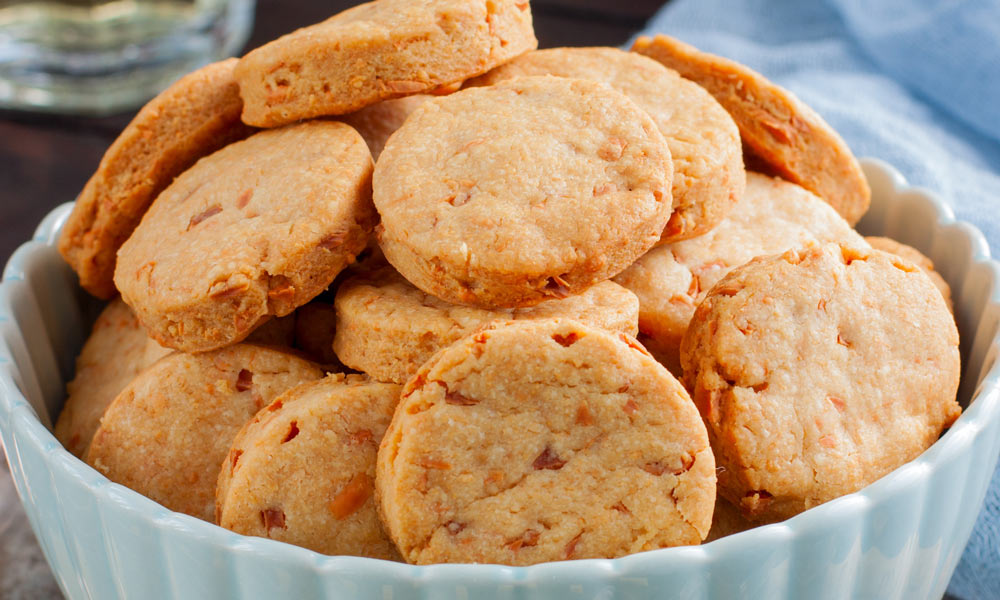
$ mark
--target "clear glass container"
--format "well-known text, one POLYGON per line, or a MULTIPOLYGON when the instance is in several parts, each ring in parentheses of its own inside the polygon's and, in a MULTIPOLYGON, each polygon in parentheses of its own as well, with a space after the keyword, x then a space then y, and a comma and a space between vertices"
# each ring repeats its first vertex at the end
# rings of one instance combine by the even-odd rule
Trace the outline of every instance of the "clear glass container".
POLYGON ((106 115, 137 107, 184 74, 208 63, 235 54, 246 42, 253 22, 254 0, 0 0, 0 108, 93 115, 106 115))

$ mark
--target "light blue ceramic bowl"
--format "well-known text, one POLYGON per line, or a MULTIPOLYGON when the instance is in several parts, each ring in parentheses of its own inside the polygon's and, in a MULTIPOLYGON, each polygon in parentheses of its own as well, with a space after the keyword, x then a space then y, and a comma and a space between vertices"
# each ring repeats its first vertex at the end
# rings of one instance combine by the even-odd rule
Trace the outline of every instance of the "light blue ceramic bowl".
POLYGON ((74 275, 55 252, 54 240, 71 206, 60 206, 41 223, 33 241, 21 246, 8 263, 0 289, 0 433, 24 507, 62 589, 70 599, 163 599, 386 598, 536 598, 833 599, 940 599, 968 538, 1000 450, 1000 368, 995 367, 1000 317, 1000 271, 979 231, 967 224, 955 222, 950 208, 926 191, 907 187, 900 175, 881 162, 864 162, 873 191, 873 207, 858 227, 863 233, 888 235, 918 248, 930 256, 952 286, 961 337, 964 374, 959 397, 967 409, 954 426, 924 454, 861 491, 822 505, 780 524, 762 527, 700 546, 653 551, 614 560, 582 560, 516 568, 487 565, 412 566, 356 557, 330 557, 270 540, 241 536, 165 508, 108 480, 62 449, 50 432, 50 424, 64 400, 64 387, 96 306, 77 287, 74 275))

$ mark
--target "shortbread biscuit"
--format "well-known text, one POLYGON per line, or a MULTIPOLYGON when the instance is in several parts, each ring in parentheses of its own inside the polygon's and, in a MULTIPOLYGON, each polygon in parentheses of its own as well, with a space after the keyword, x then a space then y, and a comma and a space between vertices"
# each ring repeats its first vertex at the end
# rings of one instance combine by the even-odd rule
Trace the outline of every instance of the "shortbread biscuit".
POLYGON ((259 412, 236 436, 218 478, 216 505, 218 525, 242 534, 271 538, 330 555, 351 555, 400 561, 399 555, 380 525, 373 496, 377 447, 392 417, 402 387, 397 385, 368 381, 364 376, 336 374, 290 389, 259 412))
POLYGON ((181 176, 158 198, 119 253, 116 284, 151 336, 165 346, 189 352, 207 351, 240 341, 272 315, 283 317, 324 290, 365 246, 376 218, 370 196, 371 156, 360 134, 340 122, 314 121, 259 133, 205 158, 181 176))
MULTIPOLYGON (((54 430, 54 434, 67 450, 79 457, 83 457, 106 409, 127 384, 146 368, 171 352, 149 337, 133 312, 119 297, 106 306, 97 320, 77 359, 74 379, 67 384, 67 397, 54 430)), ((294 332, 294 320, 289 316, 269 321, 248 336, 247 342, 277 346, 291 346, 294 332)))
POLYGON ((380 102, 343 116, 339 119, 353 127, 364 137, 374 159, 377 160, 388 139, 405 121, 408 116, 425 101, 429 99, 428 95, 419 94, 380 102))
POLYGON ((80 194, 59 238, 59 251, 79 276, 81 286, 95 296, 108 300, 117 293, 113 281, 117 250, 131 234, 154 199, 174 178, 201 158, 230 143, 248 136, 254 130, 240 121, 242 106, 233 74, 236 58, 209 65, 183 77, 144 106, 105 153, 96 172, 89 180, 80 194))
POLYGON ((86 462, 113 481, 126 486, 172 510, 214 522, 215 489, 220 469, 237 432, 258 410, 295 385, 324 377, 318 366, 288 353, 260 346, 238 344, 218 351, 196 355, 174 353, 145 370, 125 388, 108 408, 86 455, 86 462))
POLYGON ((671 151, 674 171, 672 188, 673 212, 662 235, 662 242, 672 242, 701 235, 716 225, 742 195, 745 184, 741 142, 738 129, 727 111, 703 88, 647 57, 613 48, 592 47, 588 48, 555 48, 529 52, 471 81, 465 85, 488 85, 515 77, 546 74, 604 82, 626 95, 651 116, 663 134, 671 151))
POLYGON ((375 204, 383 220, 377 229, 381 247, 388 261, 419 289, 452 303, 486 307, 522 307, 579 292, 618 273, 658 241, 670 214, 672 165, 668 145, 650 117, 625 96, 603 83, 547 76, 518 78, 491 86, 471 88, 423 103, 389 140, 375 168, 373 183, 375 204))
POLYGON ((707 425, 719 471, 719 493, 739 507, 750 520, 784 519, 826 501, 858 490, 921 454, 961 413, 956 397, 960 371, 957 327, 940 294, 921 269, 897 256, 866 248, 829 244, 756 259, 723 278, 700 304, 682 342, 681 358, 686 384, 707 425))
POLYGON ((697 306, 711 287, 730 271, 757 256, 778 253, 811 242, 828 242, 841 241, 864 246, 862 238, 830 207, 813 194, 796 185, 779 179, 748 172, 746 192, 742 200, 716 228, 701 237, 655 247, 615 278, 616 282, 631 290, 638 296, 640 304, 639 325, 641 342, 673 373, 680 375, 679 358, 680 341, 697 306))
POLYGON ((248 53, 237 63, 236 74, 244 102, 243 121, 250 124, 269 127, 318 116, 346 114, 386 99, 427 92, 475 76, 537 46, 528 0, 377 0, 347 10, 317 24, 293 32, 248 53))
POLYGON ((129 382, 146 368, 173 351, 161 346, 149 337, 132 311, 121 299, 117 298, 108 304, 97 319, 77 359, 74 378, 67 386, 67 398, 54 429, 54 434, 67 450, 78 457, 84 456, 103 415, 108 406, 129 382))
POLYGON ((496 323, 437 353, 407 385, 378 453, 376 488, 383 521, 404 558, 410 563, 473 562, 524 565, 557 560, 616 557, 652 549, 700 542, 708 533, 715 496, 715 465, 703 424, 683 387, 632 338, 561 319, 496 323))
POLYGON ((913 263, 924 271, 941 293, 950 311, 954 313, 950 286, 934 268, 934 264, 932 260, 914 248, 888 237, 866 236, 865 239, 873 248, 899 256, 913 263))
POLYGON ((333 348, 345 365, 364 372, 381 381, 404 383, 438 350, 458 340, 489 321, 564 317, 607 330, 626 333, 633 336, 637 333, 639 302, 633 293, 609 281, 598 283, 580 294, 561 299, 554 299, 526 309, 483 309, 453 305, 420 291, 389 266, 378 271, 346 280, 338 290, 336 301, 337 325, 333 348))
POLYGON ((706 53, 666 35, 659 34, 652 38, 643 36, 637 39, 632 50, 654 59, 707 89, 732 116, 739 128, 743 141, 758 157, 785 178, 815 193, 831 205, 849 224, 854 225, 867 210, 870 203, 870 188, 857 160, 841 137, 816 113, 787 90, 769 81, 760 74, 737 62, 706 53))

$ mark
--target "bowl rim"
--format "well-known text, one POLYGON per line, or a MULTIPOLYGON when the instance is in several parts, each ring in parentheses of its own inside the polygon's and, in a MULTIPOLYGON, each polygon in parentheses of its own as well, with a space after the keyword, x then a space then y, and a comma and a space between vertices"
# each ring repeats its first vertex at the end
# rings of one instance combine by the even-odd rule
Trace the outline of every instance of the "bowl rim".
MULTIPOLYGON (((613 559, 589 559, 543 563, 521 567, 475 563, 416 565, 355 556, 330 556, 279 541, 239 534, 202 520, 170 510, 128 488, 112 482, 63 448, 41 421, 15 382, 16 366, 0 354, 0 423, 8 432, 16 428, 45 459, 50 468, 85 485, 99 504, 112 504, 149 524, 158 534, 169 531, 221 547, 231 553, 305 565, 321 577, 344 572, 360 577, 377 577, 413 581, 478 579, 498 584, 570 577, 579 569, 602 572, 607 576, 619 575, 670 562, 707 565, 778 539, 792 538, 836 520, 854 517, 887 500, 898 488, 930 474, 945 458, 967 452, 979 433, 991 422, 1000 419, 1000 361, 995 361, 981 379, 962 415, 942 437, 915 459, 899 467, 861 490, 819 505, 782 522, 765 525, 699 545, 657 549, 613 559)), ((937 228, 958 225, 971 245, 970 264, 984 264, 995 273, 986 304, 1000 306, 1000 263, 990 258, 990 249, 982 233, 972 224, 956 220, 952 209, 936 193, 909 184, 894 167, 878 159, 867 158, 862 160, 866 173, 888 178, 894 195, 905 193, 922 195, 934 208, 937 228)), ((58 232, 68 216, 72 202, 53 209, 40 223, 31 241, 21 245, 10 258, 0 282, 0 325, 15 318, 4 312, 12 282, 25 280, 22 261, 40 245, 54 246, 58 232)), ((1000 345, 1000 332, 987 342, 992 346, 1000 345)))

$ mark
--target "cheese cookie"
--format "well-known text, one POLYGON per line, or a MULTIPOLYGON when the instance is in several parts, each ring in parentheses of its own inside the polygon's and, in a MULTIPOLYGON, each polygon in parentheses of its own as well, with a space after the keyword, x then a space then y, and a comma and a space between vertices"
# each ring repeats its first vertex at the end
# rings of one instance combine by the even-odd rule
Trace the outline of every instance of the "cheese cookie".
POLYGON ((259 133, 203 159, 162 192, 120 252, 114 281, 153 338, 163 345, 188 352, 210 351, 242 340, 271 316, 285 316, 323 291, 365 246, 376 218, 370 195, 372 157, 359 133, 340 122, 314 121, 259 133))
POLYGON ((377 231, 381 247, 388 261, 418 288, 451 303, 485 307, 522 307, 577 293, 620 272, 658 241, 671 212, 672 165, 668 146, 652 119, 627 97, 603 83, 547 76, 520 78, 485 87, 471 88, 423 103, 388 141, 379 159, 373 179, 374 201, 382 219, 377 231))
POLYGON ((399 554, 380 526, 373 496, 376 452, 399 398, 400 386, 369 381, 364 376, 335 374, 318 381, 304 383, 282 394, 247 423, 236 437, 219 475, 216 498, 217 521, 221 526, 243 534, 271 538, 332 555, 351 555, 399 561, 399 554))
POLYGON ((830 243, 759 258, 731 272, 710 291, 697 310, 680 348, 684 379, 706 423, 719 470, 719 492, 752 520, 782 519, 864 487, 925 451, 961 413, 956 397, 960 371, 957 328, 939 292, 921 269, 894 255, 871 249, 830 243))
POLYGON ((235 70, 244 104, 242 118, 248 124, 270 127, 319 116, 346 114, 386 99, 427 92, 475 76, 537 46, 528 0, 378 0, 350 8, 320 23, 296 31, 253 50, 241 59, 235 70))
POLYGON ((448 562, 526 565, 555 560, 616 557, 663 547, 698 543, 708 534, 715 497, 715 464, 702 421, 683 387, 632 338, 560 319, 496 323, 440 351, 405 385, 400 403, 379 449, 376 485, 381 513, 390 534, 406 561, 418 564, 448 562))

